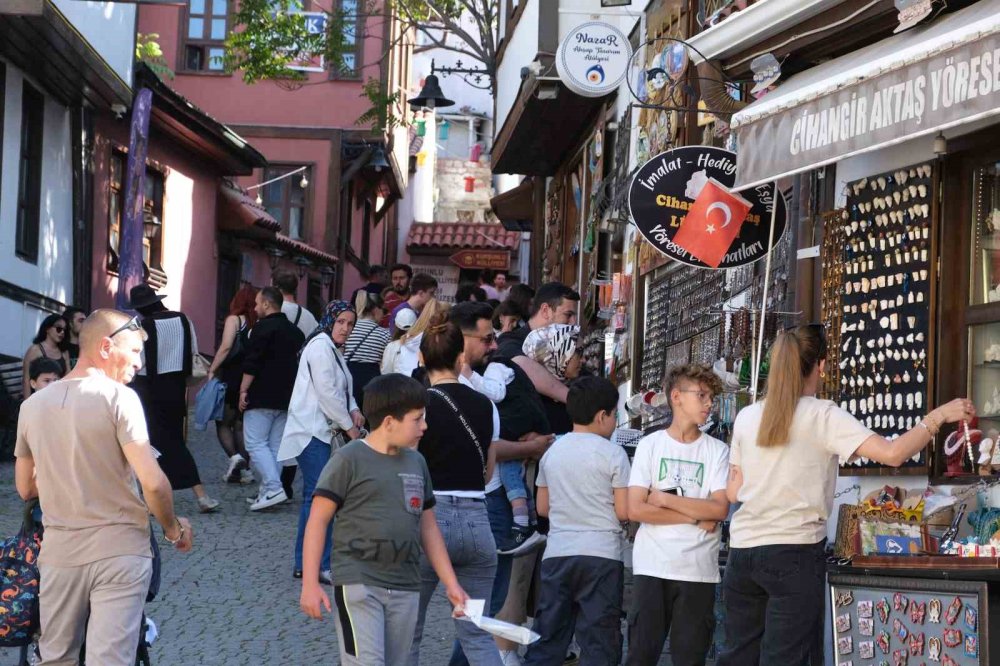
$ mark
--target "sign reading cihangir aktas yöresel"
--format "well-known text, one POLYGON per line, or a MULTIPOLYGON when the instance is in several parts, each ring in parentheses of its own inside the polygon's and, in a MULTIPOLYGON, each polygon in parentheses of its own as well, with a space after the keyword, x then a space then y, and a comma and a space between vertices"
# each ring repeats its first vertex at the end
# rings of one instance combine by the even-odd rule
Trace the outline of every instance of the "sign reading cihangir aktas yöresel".
POLYGON ((646 240, 661 252, 678 261, 701 268, 722 269, 753 263, 767 255, 773 208, 776 204, 772 247, 781 239, 787 225, 787 205, 781 192, 776 198, 773 182, 735 194, 730 191, 736 176, 736 153, 709 146, 688 146, 667 151, 655 156, 637 170, 629 189, 629 208, 632 219, 646 240))
POLYGON ((572 91, 586 97, 601 97, 617 90, 628 71, 632 55, 632 47, 626 35, 614 25, 602 22, 587 22, 573 28, 561 42, 556 54, 556 67, 560 80, 572 91))

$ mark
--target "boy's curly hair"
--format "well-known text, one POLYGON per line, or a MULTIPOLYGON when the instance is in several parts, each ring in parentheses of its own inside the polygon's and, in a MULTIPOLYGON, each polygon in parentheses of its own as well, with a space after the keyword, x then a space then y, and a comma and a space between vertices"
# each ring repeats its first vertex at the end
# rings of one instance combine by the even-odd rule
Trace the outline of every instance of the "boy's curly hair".
POLYGON ((708 365, 691 363, 672 367, 668 372, 664 381, 664 391, 669 394, 673 389, 678 387, 679 383, 684 380, 706 386, 714 395, 718 395, 722 392, 723 386, 721 380, 708 365))

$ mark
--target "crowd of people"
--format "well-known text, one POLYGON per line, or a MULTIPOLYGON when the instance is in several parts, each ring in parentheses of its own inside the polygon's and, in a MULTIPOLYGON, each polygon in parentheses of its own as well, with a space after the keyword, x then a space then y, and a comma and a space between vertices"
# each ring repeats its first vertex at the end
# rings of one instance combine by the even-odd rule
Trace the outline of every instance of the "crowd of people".
MULTIPOLYGON (((703 665, 714 638, 716 585, 726 589, 726 642, 717 664, 807 664, 821 656, 825 538, 838 459, 859 455, 895 466, 903 463, 943 425, 975 414, 970 402, 960 398, 932 411, 916 428, 888 442, 831 402, 814 398, 827 356, 822 327, 804 326, 781 332, 772 348, 766 398, 739 413, 730 446, 702 432, 722 385, 710 367, 692 364, 671 368, 664 381, 673 417, 668 426, 641 439, 632 459, 610 439, 618 423, 619 391, 611 382, 588 371, 578 319, 581 295, 562 283, 506 286, 506 276, 485 275, 449 305, 437 299, 435 278, 401 265, 374 269, 349 301, 331 300, 318 321, 294 301, 298 279, 280 271, 260 290, 246 285, 234 296, 209 376, 223 384, 216 429, 228 460, 227 483, 259 483, 248 509, 262 512, 289 501, 296 472, 301 472, 301 504, 291 570, 301 582, 301 609, 310 617, 334 616, 341 665, 418 664, 428 604, 440 583, 454 608, 455 645, 449 663, 495 666, 560 664, 572 652, 585 664, 623 664, 622 618, 628 618, 626 665, 656 665, 668 636, 674 666, 703 665), (484 599, 486 615, 533 628, 541 637, 524 651, 463 618, 468 599, 484 599), (632 554, 633 581, 630 605, 623 607, 627 522, 638 523, 632 554), (725 580, 719 575, 720 523, 732 519, 725 580)), ((72 663, 88 613, 87 645, 101 664, 125 664, 141 610, 151 548, 148 512, 158 519, 165 541, 184 551, 192 546, 191 525, 173 513, 172 490, 192 488, 204 513, 219 509, 205 493, 184 439, 185 388, 197 342, 188 318, 161 305, 162 297, 143 284, 131 293, 137 318, 106 309, 78 319, 75 368, 63 340, 76 316, 45 321, 37 337, 25 382, 38 393, 24 403, 18 428, 16 480, 22 498, 40 497, 47 532, 41 555, 42 664, 72 663), (143 491, 145 506, 130 484, 133 471, 143 491), (128 574, 131 588, 120 592, 115 582, 128 574)))

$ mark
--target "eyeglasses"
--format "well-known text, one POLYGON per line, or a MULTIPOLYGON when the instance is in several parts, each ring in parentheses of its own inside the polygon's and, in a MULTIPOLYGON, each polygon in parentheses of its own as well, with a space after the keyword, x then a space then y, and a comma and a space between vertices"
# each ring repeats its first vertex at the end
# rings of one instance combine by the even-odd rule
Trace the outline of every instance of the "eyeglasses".
POLYGON ((118 334, 126 330, 133 331, 138 331, 142 329, 138 316, 135 316, 108 336, 109 338, 113 338, 118 334))
POLYGON ((481 336, 469 334, 463 334, 464 338, 465 337, 473 338, 481 340, 484 344, 489 345, 496 341, 496 333, 491 333, 484 336, 481 336))
POLYGON ((691 393, 696 394, 699 400, 704 403, 712 403, 714 397, 712 393, 700 390, 692 389, 680 389, 679 392, 686 393, 691 393))

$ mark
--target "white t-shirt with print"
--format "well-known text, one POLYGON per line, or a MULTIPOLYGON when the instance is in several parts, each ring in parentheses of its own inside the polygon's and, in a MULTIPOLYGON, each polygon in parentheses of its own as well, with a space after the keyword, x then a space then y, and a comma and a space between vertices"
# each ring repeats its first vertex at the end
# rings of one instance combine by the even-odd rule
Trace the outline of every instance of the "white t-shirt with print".
MULTIPOLYGON (((681 488, 685 497, 707 500, 713 492, 726 489, 729 449, 723 442, 706 435, 691 443, 676 442, 666 431, 658 431, 641 439, 633 459, 629 485, 658 490, 681 488)), ((656 525, 643 523, 640 527, 633 548, 633 574, 680 581, 714 583, 720 582, 718 559, 721 538, 721 529, 710 533, 694 525, 656 525)))

